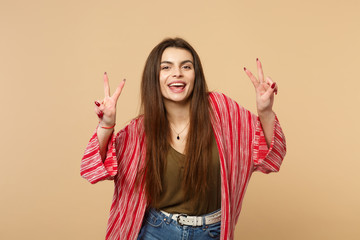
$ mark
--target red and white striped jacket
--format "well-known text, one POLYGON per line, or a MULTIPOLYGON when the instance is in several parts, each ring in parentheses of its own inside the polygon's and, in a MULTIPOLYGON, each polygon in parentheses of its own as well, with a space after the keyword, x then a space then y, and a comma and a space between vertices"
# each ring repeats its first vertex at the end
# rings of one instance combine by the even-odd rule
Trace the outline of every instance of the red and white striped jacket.
MULTIPOLYGON (((286 151, 285 138, 276 116, 273 138, 270 147, 268 149, 258 116, 254 115, 223 94, 211 92, 208 97, 214 114, 212 124, 219 152, 221 168, 221 193, 222 197, 221 207, 222 211, 221 226, 221 239, 233 239, 235 226, 239 216, 245 192, 251 176, 254 171, 260 171, 264 173, 278 172, 286 151)), ((138 170, 144 166, 145 154, 145 139, 143 125, 143 120, 141 116, 135 119, 119 132, 111 137, 106 158, 103 162, 100 156, 98 139, 95 132, 88 144, 81 162, 81 175, 93 184, 105 179, 114 180, 115 186, 106 235, 106 239, 112 240, 129 239, 136 239, 139 232, 147 205, 144 187, 144 178, 136 189, 135 181, 138 170)))

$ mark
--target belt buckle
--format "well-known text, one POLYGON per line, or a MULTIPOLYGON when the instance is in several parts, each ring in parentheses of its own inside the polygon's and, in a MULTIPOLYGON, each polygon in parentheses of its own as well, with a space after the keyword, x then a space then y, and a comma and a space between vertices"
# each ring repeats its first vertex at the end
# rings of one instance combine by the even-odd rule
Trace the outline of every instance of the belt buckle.
POLYGON ((177 222, 180 226, 184 226, 184 224, 180 223, 180 217, 187 217, 187 215, 185 214, 179 214, 177 217, 177 222))

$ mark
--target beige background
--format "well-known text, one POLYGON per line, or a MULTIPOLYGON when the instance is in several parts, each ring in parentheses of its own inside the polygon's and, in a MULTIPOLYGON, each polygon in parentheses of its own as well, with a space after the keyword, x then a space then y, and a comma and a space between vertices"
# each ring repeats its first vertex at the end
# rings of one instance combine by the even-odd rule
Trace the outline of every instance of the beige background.
POLYGON ((108 181, 93 186, 79 176, 79 165, 84 149, 98 121, 93 111, 93 100, 103 98, 102 73, 108 71, 113 90, 124 76, 128 80, 118 105, 117 131, 138 113, 140 77, 145 60, 151 49, 166 36, 181 36, 188 40, 197 50, 202 59, 210 89, 227 94, 252 111, 256 111, 253 86, 243 71, 244 65, 254 72, 257 56, 262 60, 265 74, 270 76, 279 84, 279 93, 276 99, 275 108, 287 137, 288 151, 280 173, 267 175, 256 173, 250 182, 236 230, 236 239, 360 239, 359 123, 360 5, 359 0, 319 0, 291 1, 287 0, 209 1, 184 0, 180 1, 92 1, 39 1, 0 0, 0 93, 1 101, 0 239, 78 239, 95 240, 104 238, 114 185, 108 181))

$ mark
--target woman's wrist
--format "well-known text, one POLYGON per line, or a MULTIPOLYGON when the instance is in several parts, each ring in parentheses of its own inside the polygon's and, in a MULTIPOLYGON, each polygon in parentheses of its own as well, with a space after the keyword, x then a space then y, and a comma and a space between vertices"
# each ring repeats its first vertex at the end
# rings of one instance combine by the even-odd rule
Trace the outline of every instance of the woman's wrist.
POLYGON ((101 127, 103 129, 112 130, 115 126, 117 124, 114 124, 110 126, 104 125, 99 123, 99 127, 101 127))
POLYGON ((111 130, 112 129, 115 127, 116 123, 113 123, 107 124, 100 121, 98 127, 99 125, 99 128, 111 130))

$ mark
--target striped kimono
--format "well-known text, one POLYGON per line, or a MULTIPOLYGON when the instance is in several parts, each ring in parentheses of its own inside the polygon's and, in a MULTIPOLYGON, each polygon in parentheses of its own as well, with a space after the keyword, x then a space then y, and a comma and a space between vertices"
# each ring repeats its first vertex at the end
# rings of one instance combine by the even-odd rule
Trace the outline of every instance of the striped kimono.
MULTIPOLYGON (((213 113, 212 125, 218 147, 221 167, 221 207, 222 211, 221 226, 221 239, 233 239, 235 226, 239 216, 245 192, 251 176, 254 171, 260 171, 264 173, 278 172, 286 151, 285 138, 277 118, 275 120, 273 137, 270 148, 268 148, 264 137, 259 118, 251 113, 223 94, 212 92, 208 95, 213 113)), ((106 235, 106 239, 110 240, 127 239, 136 239, 140 230, 147 205, 147 201, 144 186, 144 178, 136 188, 135 183, 138 170, 144 167, 145 161, 145 140, 142 115, 134 120, 110 139, 106 158, 103 163, 100 155, 98 139, 95 132, 87 146, 81 164, 81 176, 93 184, 103 180, 113 180, 115 184, 114 192, 106 235)))

